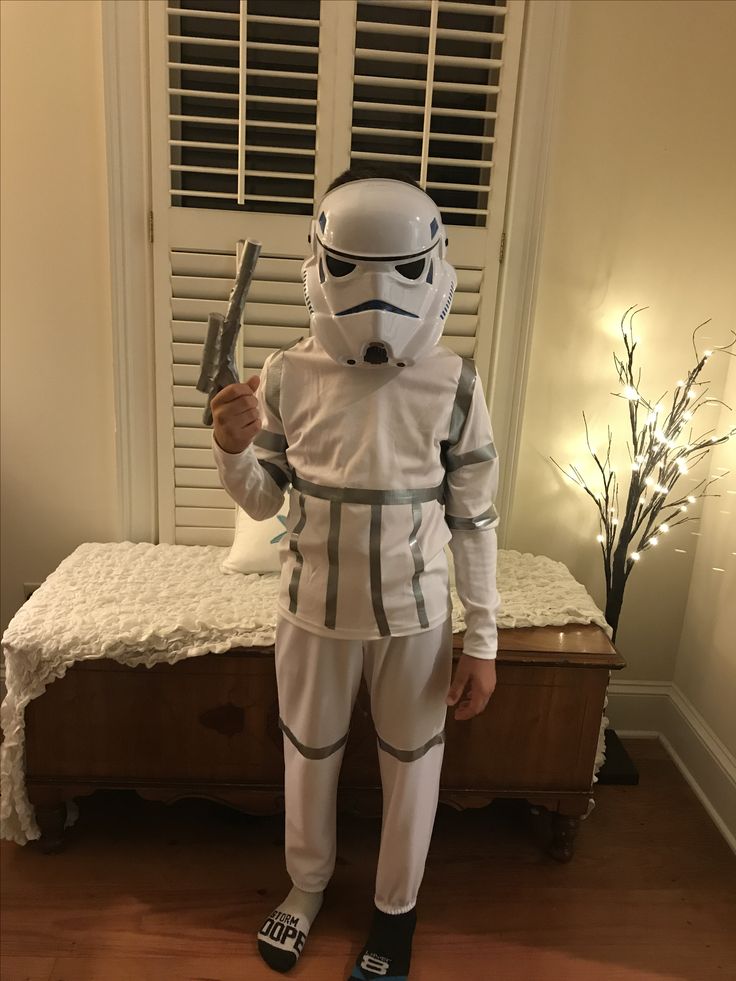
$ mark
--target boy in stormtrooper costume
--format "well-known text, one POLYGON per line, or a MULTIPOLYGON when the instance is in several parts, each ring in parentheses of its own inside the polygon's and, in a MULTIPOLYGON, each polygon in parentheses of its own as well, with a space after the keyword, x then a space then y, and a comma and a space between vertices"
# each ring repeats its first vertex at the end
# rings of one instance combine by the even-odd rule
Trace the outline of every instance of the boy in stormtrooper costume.
POLYGON ((289 490, 287 533, 279 544, 281 564, 275 658, 285 762, 285 863, 294 887, 257 934, 260 954, 275 971, 289 971, 300 955, 336 864, 336 798, 339 772, 361 675, 370 691, 383 791, 383 819, 371 931, 350 978, 402 980, 408 975, 418 896, 437 807, 447 705, 458 705, 454 717, 466 720, 484 709, 495 685, 498 595, 496 581, 498 457, 483 392, 473 364, 438 344, 456 288, 456 272, 446 259, 447 241, 439 210, 430 197, 410 180, 368 176, 349 170, 335 180, 320 203, 309 234, 312 253, 302 267, 305 301, 311 316, 311 335, 267 358, 260 377, 224 388, 213 400, 213 452, 224 489, 253 519, 264 520, 278 513, 289 490), (466 612, 464 651, 452 680, 452 633, 446 543, 454 556, 457 590, 466 612))

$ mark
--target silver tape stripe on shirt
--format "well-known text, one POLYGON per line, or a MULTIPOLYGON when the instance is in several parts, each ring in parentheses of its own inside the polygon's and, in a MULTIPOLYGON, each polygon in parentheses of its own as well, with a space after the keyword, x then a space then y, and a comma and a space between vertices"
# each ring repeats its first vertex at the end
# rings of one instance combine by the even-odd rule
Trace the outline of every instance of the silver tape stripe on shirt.
POLYGON ((330 505, 330 521, 327 546, 329 567, 328 572, 325 609, 325 626, 331 629, 335 629, 336 621, 338 587, 339 575, 339 543, 341 512, 341 503, 333 501, 330 505))
POLYGON ((474 363, 471 359, 463 359, 461 371, 458 382, 451 418, 448 440, 450 447, 454 446, 459 440, 472 403, 473 393, 476 380, 476 371, 474 363))
POLYGON ((387 743, 379 736, 377 736, 378 744, 380 748, 397 759, 402 762, 414 762, 422 757, 434 746, 445 742, 445 734, 444 730, 434 736, 422 746, 415 750, 410 751, 400 750, 387 743))
POLYGON ((299 583, 303 565, 303 557, 298 547, 298 538, 306 523, 306 512, 304 495, 299 494, 300 516, 299 520, 290 537, 289 549, 295 554, 295 563, 289 588, 290 606, 290 612, 296 613, 297 609, 299 583))
POLYGON ((469 530, 480 530, 488 528, 498 516, 495 506, 491 505, 485 512, 480 515, 473 517, 459 517, 445 513, 445 521, 450 529, 469 530))
POLYGON ((381 530, 382 508, 380 504, 373 504, 371 508, 370 536, 369 541, 370 582, 373 607, 376 620, 381 636, 388 636, 390 632, 383 604, 382 591, 381 551, 381 530))
POLYGON ((413 526, 409 542, 414 562, 415 571, 412 580, 412 587, 414 594, 420 626, 426 629, 429 625, 426 611, 425 602, 420 582, 420 576, 424 569, 424 562, 421 548, 418 542, 418 533, 421 523, 422 515, 421 503, 414 501, 412 505, 413 526))
POLYGON ((443 497, 444 484, 428 488, 406 489, 390 489, 382 490, 358 488, 340 488, 315 484, 295 475, 293 479, 294 488, 306 495, 341 503, 350 503, 372 505, 394 505, 435 500, 442 501, 443 497))
POLYGON ((317 760, 325 759, 336 752, 345 745, 348 739, 349 733, 347 733, 334 743, 326 747, 314 748, 301 743, 286 725, 280 717, 279 720, 279 727, 299 752, 308 759, 317 760))
POLYGON ((260 465, 270 476, 282 491, 287 487, 290 481, 289 477, 275 464, 269 461, 259 460, 260 465))
POLYGON ((267 405, 276 418, 281 419, 280 406, 281 378, 283 367, 283 351, 279 351, 274 357, 270 365, 267 373, 266 384, 264 391, 264 398, 267 405))
POLYGON ((288 444, 285 435, 273 432, 263 428, 252 441, 255 446, 276 452, 283 453, 286 451, 288 444))
POLYGON ((452 451, 448 452, 446 457, 445 466, 447 473, 452 472, 462 467, 473 464, 492 460, 497 457, 497 452, 493 443, 489 443, 482 447, 460 454, 455 455, 452 451))

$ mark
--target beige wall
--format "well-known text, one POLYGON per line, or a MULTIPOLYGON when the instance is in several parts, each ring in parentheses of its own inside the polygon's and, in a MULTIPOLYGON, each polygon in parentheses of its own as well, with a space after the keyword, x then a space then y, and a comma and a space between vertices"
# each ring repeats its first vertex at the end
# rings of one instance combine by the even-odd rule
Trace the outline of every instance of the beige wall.
MULTIPOLYGON (((712 454, 711 478, 728 473, 709 487, 707 493, 720 496, 709 497, 704 503, 691 584, 675 668, 674 681, 718 737, 733 753, 736 748, 736 600, 736 438, 716 448, 712 454)), ((730 358, 727 382, 723 400, 732 409, 736 408, 736 358, 730 358)), ((716 430, 719 434, 736 425, 736 413, 722 406, 716 430)))
POLYGON ((101 67, 100 4, 86 0, 4 0, 1 6, 2 60, 2 584, 0 629, 4 629, 23 599, 22 583, 42 581, 81 542, 117 539, 112 360, 103 98, 101 67))
MULTIPOLYGON (((620 391, 612 351, 623 352, 617 322, 631 303, 650 306, 636 321, 641 338, 642 391, 655 400, 693 365, 692 330, 709 316, 713 322, 697 334, 700 350, 730 341, 736 307, 735 278, 736 160, 736 61, 733 57, 736 5, 730 2, 623 2, 572 2, 560 109, 548 183, 548 206, 519 471, 507 547, 546 554, 567 564, 603 608, 606 602, 602 560, 595 538, 599 529, 593 501, 553 465, 579 461, 592 479, 591 460, 584 446, 584 409, 595 444, 602 446, 610 423, 625 488, 629 458, 624 445, 630 431, 625 403, 608 393, 620 391)), ((733 588, 734 558, 719 535, 698 539, 699 522, 682 525, 645 554, 629 579, 616 642, 629 664, 616 678, 672 680, 687 607, 685 645, 706 663, 726 661, 726 621, 717 634, 706 626, 711 614, 725 616, 725 602, 709 595, 715 576, 733 588), (707 564, 729 568, 727 575, 706 572, 707 564), (698 575, 688 606, 691 569, 698 575)), ((715 355, 703 377, 712 381, 710 395, 721 397, 729 356, 715 355)), ((701 681, 701 705, 706 706, 705 688, 711 686, 715 701, 728 669, 722 662, 706 685, 701 681)), ((699 412, 699 433, 717 425, 718 407, 699 412)), ((733 683, 709 708, 723 722, 733 683)), ((678 679, 690 681, 686 661, 678 665, 678 679)))

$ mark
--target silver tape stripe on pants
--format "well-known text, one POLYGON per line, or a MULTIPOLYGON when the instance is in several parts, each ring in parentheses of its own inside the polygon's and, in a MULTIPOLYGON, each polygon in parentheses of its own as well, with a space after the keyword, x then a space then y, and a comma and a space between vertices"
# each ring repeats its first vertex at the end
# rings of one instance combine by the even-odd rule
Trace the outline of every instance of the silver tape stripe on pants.
POLYGON ((444 730, 440 733, 435 735, 422 746, 415 750, 409 751, 399 750, 387 743, 379 736, 377 736, 378 744, 380 748, 397 759, 401 762, 414 762, 422 757, 434 746, 445 742, 445 733, 444 730))
POLYGON ((420 576, 424 569, 424 560, 418 540, 418 533, 422 518, 422 508, 420 502, 413 502, 412 506, 413 526, 409 542, 414 562, 415 571, 412 580, 412 587, 416 603, 418 616, 421 627, 426 629, 429 625, 426 610, 425 602, 420 582, 420 576))
POLYGON ((293 572, 289 588, 290 604, 290 612, 295 613, 297 610, 298 592, 299 582, 303 565, 303 557, 298 547, 298 538, 304 527, 306 522, 306 511, 304 494, 300 494, 299 498, 300 512, 301 510, 300 518, 291 535, 289 545, 290 549, 295 555, 295 559, 296 563, 293 572))
POLYGON ((338 585, 339 577, 339 541, 342 504, 333 500, 330 504, 330 522, 327 546, 329 567, 328 572, 325 608, 325 626, 331 629, 335 629, 336 621, 338 585))
POLYGON ((371 507, 370 537, 369 544, 370 566, 370 579, 372 600, 375 617, 381 636, 389 636, 390 632, 383 604, 382 591, 381 552, 381 531, 382 505, 374 503, 371 507))
POLYGON ((349 733, 347 733, 337 741, 329 746, 317 748, 310 747, 300 742, 292 732, 286 725, 280 717, 279 719, 279 727, 300 753, 307 759, 316 760, 326 759, 345 745, 348 739, 349 733))

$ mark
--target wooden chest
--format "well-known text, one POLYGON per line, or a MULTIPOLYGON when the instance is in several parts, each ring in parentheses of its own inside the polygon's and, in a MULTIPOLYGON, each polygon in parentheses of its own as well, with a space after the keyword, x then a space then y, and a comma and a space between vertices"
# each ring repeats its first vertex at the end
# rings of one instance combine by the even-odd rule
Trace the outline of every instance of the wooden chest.
MULTIPOLYGON (((109 659, 79 662, 26 709, 26 770, 29 799, 35 806, 44 850, 56 850, 62 845, 66 800, 104 788, 133 788, 143 797, 171 802, 192 795, 225 802, 250 813, 276 813, 283 807, 283 738, 279 729, 273 647, 243 648, 185 659, 173 665, 129 667, 109 659)), ((560 627, 500 629, 496 689, 485 712, 471 721, 455 722, 449 709, 440 800, 457 807, 482 806, 499 797, 518 797, 554 812, 551 854, 562 860, 569 860, 579 819, 589 809, 594 764, 609 670, 625 667, 625 661, 598 626, 570 624, 560 627)), ((375 738, 364 684, 358 697, 341 776, 341 806, 380 813, 380 785, 375 738)), ((455 636, 456 657, 462 649, 462 634, 455 636)))

